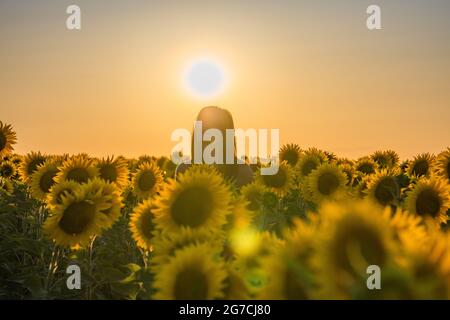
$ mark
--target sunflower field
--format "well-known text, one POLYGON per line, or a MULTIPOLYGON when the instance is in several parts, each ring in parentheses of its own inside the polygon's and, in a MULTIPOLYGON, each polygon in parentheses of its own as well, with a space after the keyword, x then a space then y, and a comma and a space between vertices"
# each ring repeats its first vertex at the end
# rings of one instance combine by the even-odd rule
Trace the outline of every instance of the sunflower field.
POLYGON ((280 168, 275 176, 260 175, 261 165, 250 165, 254 173, 253 183, 242 186, 224 177, 216 167, 196 164, 174 178, 176 167, 169 158, 143 155, 137 159, 128 159, 121 156, 98 158, 86 154, 66 155, 49 155, 34 151, 25 155, 14 154, 16 135, 11 125, 0 123, 0 299, 303 299, 450 299, 450 238, 447 226, 450 210, 450 147, 437 155, 425 153, 403 162, 393 150, 378 151, 359 159, 346 159, 316 148, 302 149, 296 144, 284 145, 280 151, 280 168), (382 276, 382 290, 369 290, 366 283, 369 265, 379 265, 382 276), (81 269, 81 289, 68 289, 66 268, 75 264, 81 269))

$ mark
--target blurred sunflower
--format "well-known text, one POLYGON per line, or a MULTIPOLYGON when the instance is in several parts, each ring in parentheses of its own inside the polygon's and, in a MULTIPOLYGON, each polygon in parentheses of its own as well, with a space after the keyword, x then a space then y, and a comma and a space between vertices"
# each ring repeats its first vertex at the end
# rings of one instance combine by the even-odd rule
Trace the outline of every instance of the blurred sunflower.
POLYGON ((1 178, 0 179, 0 191, 6 193, 7 195, 11 195, 14 191, 14 187, 12 183, 9 179, 1 178))
POLYGON ((101 211, 108 209, 110 205, 103 199, 101 194, 89 192, 90 190, 84 184, 72 194, 66 193, 61 198, 61 204, 55 206, 50 215, 44 223, 43 228, 44 232, 49 239, 53 239, 58 246, 71 247, 83 246, 89 243, 91 237, 95 235, 100 235, 102 231, 109 223, 107 216, 101 211))
POLYGON ((397 170, 383 169, 374 174, 365 178, 365 180, 368 188, 364 191, 372 201, 383 207, 391 205, 397 205, 400 197, 400 187, 396 178, 397 170))
POLYGON ((0 164, 0 177, 7 178, 11 178, 15 176, 16 172, 16 166, 13 162, 8 160, 9 161, 2 161, 0 164))
POLYGON ((98 176, 99 172, 98 168, 96 168, 92 160, 87 156, 83 154, 74 156, 63 162, 59 168, 59 172, 55 178, 55 182, 59 183, 65 180, 73 181, 77 182, 81 184, 86 183, 91 179, 98 176))
POLYGON ((411 213, 424 217, 431 217, 438 224, 447 223, 448 218, 447 211, 450 207, 450 196, 448 186, 446 183, 441 180, 435 179, 420 179, 413 189, 408 193, 405 202, 406 209, 411 213))
POLYGON ((192 245, 203 244, 208 244, 212 245, 216 248, 220 248, 225 238, 225 234, 222 232, 213 233, 207 230, 196 230, 189 228, 182 228, 177 232, 173 232, 156 235, 153 240, 154 254, 152 262, 155 267, 161 266, 168 262, 170 258, 174 256, 177 251, 192 245))
POLYGON ((248 206, 246 207, 250 210, 255 211, 259 210, 263 202, 263 199, 264 195, 268 190, 264 185, 258 182, 253 182, 250 184, 248 184, 244 186, 240 189, 240 191, 243 197, 248 201, 248 206))
POLYGON ((281 197, 287 194, 294 185, 295 179, 295 172, 293 168, 285 162, 279 163, 279 168, 277 173, 273 175, 262 175, 260 170, 257 179, 257 181, 281 197))
POLYGON ((243 198, 238 198, 233 201, 232 206, 231 213, 227 215, 227 222, 224 226, 224 230, 229 231, 240 229, 245 229, 250 227, 252 223, 254 216, 254 212, 248 209, 249 203, 243 198))
POLYGON ((391 261, 391 256, 395 249, 395 245, 391 235, 388 222, 383 216, 383 210, 369 202, 352 202, 330 203, 322 207, 319 213, 321 217, 321 224, 320 231, 317 235, 318 245, 315 265, 319 268, 320 274, 317 278, 320 282, 322 294, 329 298, 349 298, 353 287, 359 285, 360 281, 366 281, 366 268, 371 265, 376 265, 383 269, 391 261))
POLYGON ((170 260, 155 276, 154 287, 157 290, 153 297, 157 299, 170 300, 174 299, 179 300, 203 300, 220 299, 224 297, 224 282, 227 275, 224 264, 215 254, 215 249, 207 245, 203 244, 190 246, 176 252, 174 256, 170 260))
POLYGON ((122 191, 128 183, 128 176, 129 174, 128 165, 125 159, 121 157, 113 158, 115 157, 108 157, 100 160, 96 163, 96 167, 98 168, 99 172, 99 177, 104 180, 108 182, 114 183, 122 191))
POLYGON ((11 125, 7 124, 4 124, 1 120, 0 123, 0 159, 4 156, 8 155, 14 150, 13 146, 16 142, 16 134, 12 129, 11 125))
POLYGON ((251 293, 246 282, 241 273, 240 273, 234 268, 232 264, 228 263, 226 266, 227 276, 225 280, 224 291, 224 299, 229 300, 246 300, 251 298, 251 293))
POLYGON ((150 200, 145 200, 137 206, 134 210, 130 217, 129 227, 133 238, 138 246, 144 250, 149 251, 153 251, 153 239, 154 235, 153 233, 155 228, 154 221, 153 223, 154 217, 152 211, 154 207, 150 200))
POLYGON ((314 148, 310 149, 309 149, 302 154, 298 162, 297 169, 298 167, 298 173, 300 178, 305 178, 314 170, 321 164, 327 160, 326 156, 320 151, 314 148))
POLYGON ((31 192, 33 196, 37 199, 42 201, 46 200, 47 196, 50 191, 51 187, 55 184, 54 178, 55 178, 58 172, 58 164, 48 158, 43 164, 39 165, 37 169, 31 176, 31 192))
POLYGON ((428 153, 424 153, 417 155, 409 164, 407 170, 408 175, 412 177, 429 177, 433 163, 435 157, 432 155, 428 153))
POLYGON ((154 161, 152 162, 144 162, 140 164, 132 180, 133 190, 137 196, 141 200, 149 198, 160 190, 161 186, 163 182, 163 178, 162 174, 160 170, 154 161))
POLYGON ((437 158, 435 162, 434 169, 435 174, 439 177, 443 179, 445 181, 450 184, 450 148, 447 148, 447 150, 440 153, 437 158))
POLYGON ((280 162, 286 161, 289 165, 294 166, 298 163, 299 160, 301 155, 301 151, 300 147, 296 144, 286 144, 281 147, 279 154, 280 162))
POLYGON ((23 159, 20 166, 19 171, 24 182, 30 182, 32 174, 37 170, 39 165, 43 164, 46 160, 46 156, 43 155, 39 152, 29 152, 23 159))
POLYGON ((355 170, 363 174, 369 175, 375 173, 377 169, 378 166, 375 161, 368 157, 361 157, 355 164, 355 170))
POLYGON ((323 201, 336 199, 344 195, 346 190, 347 178, 345 174, 339 169, 339 167, 333 164, 324 163, 314 170, 311 173, 308 177, 307 185, 313 201, 317 204, 319 204, 323 201))
POLYGON ((169 232, 177 232, 183 227, 189 227, 195 229, 217 230, 226 223, 226 216, 230 211, 231 194, 221 175, 214 170, 205 170, 201 167, 194 166, 178 177, 178 180, 170 179, 155 200, 156 210, 155 209, 156 222, 159 229, 169 232))
POLYGON ((63 202, 63 198, 69 195, 73 195, 80 192, 81 185, 74 181, 68 181, 66 180, 59 183, 55 184, 50 188, 46 198, 47 206, 51 209, 55 208, 57 205, 61 205, 63 202))

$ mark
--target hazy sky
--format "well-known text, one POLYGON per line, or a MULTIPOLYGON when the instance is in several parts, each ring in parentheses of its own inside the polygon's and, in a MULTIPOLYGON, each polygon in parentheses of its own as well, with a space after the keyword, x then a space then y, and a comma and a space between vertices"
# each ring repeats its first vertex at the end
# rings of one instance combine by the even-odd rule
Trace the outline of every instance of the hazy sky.
POLYGON ((242 0, 238 1, 102 0, 43 1, 0 0, 0 120, 13 125, 18 135, 17 153, 39 150, 47 153, 86 152, 99 156, 113 154, 136 156, 143 154, 168 154, 176 142, 170 142, 171 132, 177 128, 191 128, 197 112, 204 105, 218 105, 232 111, 237 128, 280 128, 281 143, 294 142, 303 147, 316 146, 344 156, 358 157, 378 149, 393 148, 404 158, 423 152, 438 152, 450 145, 450 0, 335 1, 242 0), (183 90, 182 71, 192 60, 206 55, 220 61, 229 76, 229 87, 217 98, 202 101, 183 90), (369 31, 366 27, 366 7, 374 2, 382 7, 382 31, 369 31), (82 31, 66 30, 66 6, 78 4, 82 11, 82 31))

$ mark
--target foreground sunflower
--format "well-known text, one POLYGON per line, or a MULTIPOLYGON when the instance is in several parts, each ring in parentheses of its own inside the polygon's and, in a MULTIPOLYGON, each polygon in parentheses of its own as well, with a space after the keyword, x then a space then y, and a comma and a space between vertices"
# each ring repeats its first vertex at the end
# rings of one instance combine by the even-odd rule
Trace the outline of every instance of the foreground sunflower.
POLYGON ((435 179, 421 179, 407 195, 405 202, 406 209, 411 213, 424 217, 430 217, 438 224, 447 223, 448 218, 447 211, 450 207, 450 195, 448 185, 441 180, 435 179))
POLYGON ((66 180, 59 183, 55 184, 50 188, 48 193, 46 199, 47 206, 51 209, 55 208, 57 205, 61 205, 63 202, 63 198, 69 195, 73 195, 76 193, 80 192, 81 185, 74 181, 68 181, 66 180))
POLYGON ((50 191, 51 187, 55 184, 54 178, 55 178, 58 172, 58 164, 53 161, 49 159, 42 164, 38 166, 37 170, 31 175, 31 192, 33 196, 37 199, 42 201, 46 200, 47 196, 50 191))
POLYGON ((0 177, 7 178, 11 178, 15 176, 16 172, 16 165, 11 161, 2 161, 0 164, 0 177))
POLYGON ((109 209, 111 205, 99 192, 92 192, 90 185, 85 184, 76 190, 72 194, 66 193, 61 198, 61 204, 56 205, 49 216, 44 223, 43 229, 48 238, 53 239, 57 245, 65 247, 71 247, 84 246, 89 243, 91 237, 95 235, 100 235, 105 227, 110 226, 109 218, 102 211, 109 209))
POLYGON ((279 168, 277 173, 273 175, 262 175, 260 171, 257 178, 258 182, 262 184, 267 188, 275 193, 281 197, 287 194, 294 185, 295 179, 295 172, 293 168, 285 161, 279 164, 279 168))
POLYGON ((262 205, 263 201, 263 197, 264 195, 268 190, 264 185, 258 182, 253 182, 250 184, 248 184, 244 186, 240 189, 240 191, 242 195, 248 202, 247 208, 250 210, 255 211, 259 210, 262 205))
POLYGON ((434 173, 439 177, 446 181, 450 184, 450 148, 446 148, 448 149, 439 154, 435 162, 434 169, 434 173))
POLYGON ((352 202, 330 203, 321 207, 320 212, 321 222, 320 231, 317 235, 318 253, 315 257, 315 265, 319 268, 320 274, 317 278, 320 282, 322 294, 328 298, 350 298, 352 288, 359 285, 360 281, 366 281, 366 268, 371 265, 377 265, 382 269, 390 262, 392 253, 395 248, 388 222, 383 218, 383 210, 369 202, 352 202))
POLYGON ((286 161, 288 164, 294 167, 298 162, 300 158, 301 154, 301 150, 300 147, 296 144, 287 144, 283 146, 282 146, 279 153, 280 162, 286 161))
POLYGON ((12 129, 11 125, 8 124, 4 124, 1 120, 0 123, 0 159, 7 155, 8 155, 14 150, 13 146, 16 142, 16 134, 12 129))
POLYGON ((321 165, 308 176, 307 181, 308 189, 314 203, 319 204, 326 200, 331 200, 336 199, 344 195, 346 190, 347 178, 345 174, 340 170, 338 166, 331 164, 326 163, 321 165))
POLYGON ((412 177, 429 177, 429 176, 431 172, 432 165, 433 167, 434 156, 428 153, 424 153, 416 156, 414 158, 409 164, 407 169, 407 173, 412 177))
POLYGON ((139 165, 139 166, 133 177, 132 183, 134 192, 140 200, 147 199, 157 193, 161 187, 163 180, 163 176, 161 171, 158 167, 154 161, 148 162, 146 161, 139 165))
POLYGON ((11 181, 7 179, 4 178, 0 178, 0 195, 2 191, 3 192, 8 195, 11 195, 14 191, 14 187, 11 181))
POLYGON ((24 182, 30 182, 31 180, 31 175, 37 170, 39 165, 43 164, 46 160, 46 156, 43 155, 39 152, 29 152, 23 159, 20 166, 19 171, 22 178, 24 182))
POLYGON ((227 276, 224 264, 216 254, 216 250, 207 245, 203 244, 190 246, 176 252, 175 254, 164 267, 160 269, 155 276, 154 285, 156 292, 154 295, 154 299, 171 300, 206 300, 219 299, 224 297, 224 282, 227 276))
POLYGON ((153 251, 153 242, 155 226, 154 221, 153 223, 154 217, 152 211, 154 207, 150 200, 145 200, 136 207, 130 217, 129 227, 133 238, 138 246, 144 250, 149 251, 153 251))
POLYGON ((99 170, 95 166, 92 160, 85 154, 81 155, 74 156, 63 162, 59 168, 59 172, 55 178, 55 182, 59 183, 65 180, 73 181, 77 182, 81 184, 86 183, 91 179, 98 176, 99 170))
POLYGON ((121 157, 113 158, 115 157, 109 157, 99 160, 96 164, 97 169, 98 167, 99 173, 99 177, 104 180, 108 182, 114 183, 118 188, 122 190, 127 185, 128 181, 129 170, 128 169, 128 165, 125 159, 121 157))
POLYGON ((390 206, 390 205, 395 206, 397 205, 400 197, 400 187, 396 178, 397 172, 396 170, 382 169, 375 174, 368 177, 365 180, 367 187, 365 192, 372 201, 383 207, 390 206))
POLYGON ((159 229, 168 232, 179 232, 180 228, 187 227, 195 229, 218 230, 226 223, 226 216, 230 211, 231 193, 220 174, 214 170, 204 170, 201 166, 191 168, 179 176, 178 180, 170 179, 158 196, 155 199, 156 208, 154 212, 156 217, 156 222, 159 229))

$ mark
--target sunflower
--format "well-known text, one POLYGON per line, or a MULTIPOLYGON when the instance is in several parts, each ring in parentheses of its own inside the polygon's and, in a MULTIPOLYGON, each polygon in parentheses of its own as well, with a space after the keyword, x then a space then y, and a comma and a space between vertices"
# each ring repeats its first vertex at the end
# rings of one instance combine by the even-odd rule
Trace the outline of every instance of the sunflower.
POLYGON ((320 151, 314 148, 313 148, 304 152, 301 156, 299 160, 297 165, 299 177, 301 178, 305 178, 314 170, 321 164, 327 160, 326 156, 320 151))
POLYGON ((195 229, 217 230, 226 223, 226 216, 230 211, 231 194, 221 175, 214 170, 205 170, 201 167, 193 167, 178 176, 178 180, 170 179, 161 192, 155 199, 155 219, 159 229, 172 232, 177 232, 183 227, 189 227, 195 229))
POLYGON ((358 160, 355 164, 355 170, 363 174, 369 175, 375 173, 377 170, 378 166, 376 162, 370 158, 368 157, 363 157, 358 160))
POLYGON ((397 164, 399 160, 398 156, 395 152, 391 150, 383 151, 377 150, 370 156, 371 158, 381 169, 394 168, 397 164))
POLYGON ((281 147, 279 154, 280 162, 286 161, 289 165, 294 166, 298 163, 299 160, 301 155, 301 151, 300 147, 296 144, 287 144, 281 147))
POLYGON ((0 163, 0 177, 7 178, 11 178, 15 176, 16 172, 16 166, 13 162, 8 160, 9 161, 4 161, 0 163))
POLYGON ((44 201, 46 199, 49 192, 51 188, 55 183, 54 179, 58 172, 58 164, 48 158, 43 164, 39 165, 37 169, 31 176, 31 193, 36 199, 44 201))
POLYGON ((295 173, 294 169, 284 161, 279 164, 279 168, 277 173, 273 175, 263 175, 259 171, 258 177, 258 181, 270 190, 277 194, 279 196, 283 196, 287 194, 294 185, 295 173))
POLYGON ((396 178, 397 172, 396 170, 382 169, 375 174, 368 177, 366 177, 365 181, 368 188, 364 191, 368 196, 371 200, 383 207, 391 205, 393 206, 397 205, 400 197, 400 187, 396 178))
POLYGON ((240 273, 234 268, 232 264, 228 263, 226 266, 227 274, 227 278, 225 279, 224 294, 224 299, 229 300, 247 300, 251 298, 251 293, 246 282, 241 273, 240 273))
POLYGON ((7 195, 11 195, 14 191, 14 187, 12 183, 9 179, 1 178, 0 179, 0 192, 3 192, 7 194, 7 195))
POLYGON ((61 198, 61 204, 57 205, 51 210, 51 214, 44 223, 43 228, 44 232, 49 239, 53 239, 57 244, 65 247, 69 246, 72 247, 83 246, 89 243, 91 237, 95 235, 100 235, 105 226, 109 225, 108 217, 101 211, 109 209, 110 205, 103 197, 100 193, 93 193, 86 183, 71 194, 66 192, 61 198))
POLYGON ((435 179, 420 179, 414 188, 409 192, 405 201, 406 209, 411 213, 424 217, 431 217, 437 224, 444 223, 448 221, 447 211, 450 207, 450 196, 448 186, 446 183, 441 180, 435 179))
POLYGON ((96 167, 98 168, 99 172, 99 177, 104 180, 108 182, 114 183, 120 190, 124 189, 128 182, 128 176, 129 174, 128 165, 125 159, 121 157, 113 158, 115 157, 108 157, 100 160, 96 163, 96 167))
POLYGON ((69 195, 74 195, 80 192, 81 185, 74 181, 68 181, 66 180, 59 183, 53 185, 50 189, 47 195, 46 200, 47 205, 50 209, 54 209, 57 206, 63 204, 63 198, 69 195))
POLYGON ((81 186, 85 191, 86 197, 96 199, 97 203, 99 200, 105 208, 100 210, 107 218, 104 224, 104 228, 110 228, 117 220, 120 216, 121 212, 121 208, 123 207, 122 198, 120 194, 120 191, 114 183, 108 182, 102 179, 98 178, 93 178, 86 183, 81 186))
POLYGON ((11 125, 7 124, 4 124, 1 120, 0 123, 0 159, 4 156, 8 155, 14 150, 13 146, 16 142, 16 134, 12 129, 11 125))
POLYGON ((43 155, 39 152, 31 152, 26 155, 21 163, 19 170, 22 178, 24 182, 30 182, 31 180, 31 175, 37 170, 39 165, 43 164, 46 160, 46 156, 43 155))
POLYGON ((151 235, 155 235, 153 239, 154 256, 152 262, 154 267, 158 267, 165 264, 170 258, 174 256, 177 251, 189 246, 199 244, 205 244, 207 243, 217 248, 221 247, 226 235, 222 232, 213 233, 207 230, 196 230, 182 227, 178 232, 163 233, 165 234, 154 232, 151 235))
POLYGON ((435 174, 439 177, 446 181, 450 184, 450 148, 446 148, 448 149, 439 154, 435 162, 434 169, 435 174))
POLYGON ((429 177, 433 163, 434 159, 434 156, 428 153, 424 153, 416 156, 409 164, 407 170, 408 175, 412 177, 429 177))
POLYGON ((317 235, 318 253, 315 257, 315 264, 320 274, 317 279, 321 284, 321 293, 328 298, 349 298, 353 287, 358 286, 361 281, 365 281, 367 276, 366 270, 369 265, 377 265, 382 269, 390 263, 392 253, 395 249, 395 244, 391 235, 388 222, 383 216, 383 210, 369 202, 353 202, 330 203, 321 207, 319 214, 321 218, 320 225, 320 231, 317 235))
POLYGON ((248 206, 246 207, 250 210, 255 211, 259 210, 263 202, 263 199, 264 195, 268 190, 264 185, 258 182, 253 182, 250 184, 248 184, 244 186, 240 189, 241 194, 248 202, 248 206))
POLYGON ((163 180, 162 174, 160 170, 154 161, 150 162, 144 162, 139 165, 138 169, 134 175, 132 182, 133 189, 138 198, 142 200, 150 197, 159 191, 161 187, 163 180))
POLYGON ((245 229, 250 227, 252 223, 254 217, 254 213, 250 210, 248 208, 249 203, 243 198, 237 198, 233 203, 231 213, 227 217, 227 222, 224 226, 224 230, 229 231, 227 232, 237 229, 245 229))
POLYGON ((130 217, 129 228, 136 243, 138 247, 142 248, 144 250, 149 251, 153 251, 153 241, 154 233, 155 226, 153 221, 154 217, 152 211, 154 207, 150 200, 145 200, 136 207, 130 217))
POLYGON ((219 257, 215 255, 215 249, 205 244, 190 246, 176 252, 167 264, 155 275, 154 286, 157 291, 153 298, 167 300, 203 300, 220 299, 224 297, 224 287, 227 274, 224 264, 219 257))
POLYGON ((345 174, 340 170, 338 166, 331 164, 325 163, 321 165, 310 174, 307 179, 307 186, 310 194, 314 203, 318 204, 325 200, 329 200, 336 199, 344 195, 346 190, 347 178, 345 174))
POLYGON ((59 183, 65 180, 74 181, 82 184, 87 182, 91 179, 98 176, 99 170, 95 166, 92 160, 88 158, 88 155, 80 155, 74 156, 67 160, 63 162, 59 168, 59 172, 55 178, 55 182, 59 183))

